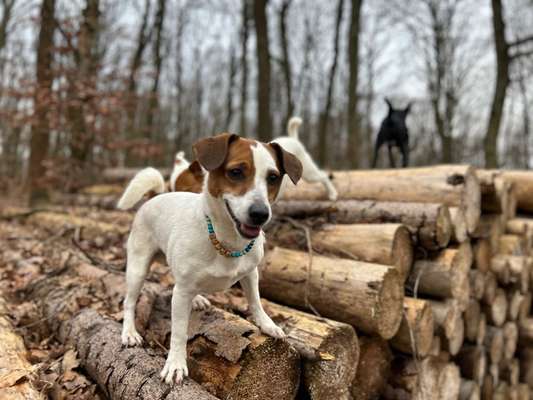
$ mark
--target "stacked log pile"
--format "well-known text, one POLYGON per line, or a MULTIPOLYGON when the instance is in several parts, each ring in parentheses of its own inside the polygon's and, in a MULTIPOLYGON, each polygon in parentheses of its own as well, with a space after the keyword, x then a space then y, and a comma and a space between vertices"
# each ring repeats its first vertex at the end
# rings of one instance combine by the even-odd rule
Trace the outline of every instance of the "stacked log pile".
MULTIPOLYGON (((297 397, 316 399, 529 399, 533 391, 533 318, 530 313, 531 304, 533 225, 533 202, 522 188, 533 182, 533 174, 480 170, 467 166, 438 166, 395 170, 334 172, 333 181, 339 192, 339 200, 330 203, 322 186, 303 182, 285 193, 274 209, 276 219, 267 232, 268 244, 260 271, 260 288, 265 310, 287 333, 287 342, 299 355, 299 362, 281 363, 282 354, 292 354, 286 347, 271 341, 267 347, 278 355, 274 362, 284 366, 286 375, 291 377, 279 398, 297 397)), ((191 376, 212 394, 221 398, 246 398, 240 388, 261 387, 261 391, 276 390, 261 373, 261 363, 269 376, 275 369, 262 347, 266 339, 247 323, 247 306, 240 289, 209 297, 215 309, 193 315, 195 332, 191 332, 188 351, 191 376), (247 351, 236 356, 224 344, 246 340, 247 351)), ((168 293, 157 295, 150 313, 145 318, 145 339, 168 346, 169 320, 169 298, 168 293)), ((80 216, 79 225, 86 226, 80 235, 97 236, 100 229, 109 230, 104 221, 86 225, 80 216)), ((37 224, 52 217, 35 214, 29 218, 37 224)), ((121 226, 112 228, 121 235, 130 218, 122 218, 121 226)))
POLYGON ((533 175, 510 175, 497 171, 476 170, 467 166, 439 166, 428 168, 368 171, 344 171, 333 174, 333 181, 339 192, 339 201, 329 202, 321 185, 304 183, 288 190, 275 208, 283 223, 273 229, 271 235, 276 246, 267 252, 261 278, 261 294, 269 299, 353 325, 360 336, 360 363, 351 392, 355 399, 372 399, 379 395, 387 399, 491 399, 496 398, 529 399, 533 383, 533 330, 533 320, 530 316, 533 220, 516 212, 533 212, 533 202, 515 189, 521 179, 533 180, 533 175), (381 379, 370 378, 378 370, 381 379))

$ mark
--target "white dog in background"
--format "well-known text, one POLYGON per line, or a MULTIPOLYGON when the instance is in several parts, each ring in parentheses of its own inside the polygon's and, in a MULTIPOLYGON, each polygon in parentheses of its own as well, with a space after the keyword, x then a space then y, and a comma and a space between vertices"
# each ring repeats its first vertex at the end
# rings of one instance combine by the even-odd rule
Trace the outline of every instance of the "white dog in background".
MULTIPOLYGON (((299 159, 302 164, 303 169, 302 178, 304 181, 313 183, 316 182, 322 183, 327 192, 329 200, 334 201, 338 198, 338 194, 327 173, 319 168, 313 160, 299 139, 298 135, 299 129, 302 123, 302 119, 298 117, 293 117, 288 121, 287 130, 288 136, 276 138, 272 141, 282 146, 285 150, 293 154, 299 159)), ((282 193, 280 195, 281 198, 284 190, 292 183, 285 177, 283 181, 282 193)))
POLYGON ((277 143, 263 143, 230 134, 223 134, 198 141, 194 146, 197 162, 206 171, 202 191, 198 193, 184 192, 162 193, 166 190, 163 176, 153 168, 144 169, 133 178, 118 203, 120 209, 130 209, 150 190, 160 194, 143 204, 136 214, 127 243, 127 292, 124 304, 122 339, 123 345, 140 345, 143 341, 135 326, 135 306, 152 258, 159 249, 164 253, 175 280, 172 297, 170 350, 161 376, 167 383, 180 382, 187 376, 186 350, 189 315, 192 308, 199 309, 209 306, 209 301, 200 294, 228 289, 239 280, 247 299, 252 318, 262 332, 277 338, 284 338, 284 333, 263 310, 259 296, 257 267, 264 254, 264 235, 261 228, 271 219, 271 204, 278 196, 282 180, 286 174, 294 184, 301 178, 302 166, 299 160, 277 143))

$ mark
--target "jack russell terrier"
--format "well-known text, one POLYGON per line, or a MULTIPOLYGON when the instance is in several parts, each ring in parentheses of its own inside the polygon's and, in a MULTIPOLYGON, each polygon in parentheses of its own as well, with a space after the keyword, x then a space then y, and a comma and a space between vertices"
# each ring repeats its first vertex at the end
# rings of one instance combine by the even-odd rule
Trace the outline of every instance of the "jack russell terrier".
MULTIPOLYGON (((175 279, 172 297, 170 351, 160 376, 167 383, 180 383, 188 373, 186 361, 187 328, 191 309, 204 309, 211 303, 199 294, 225 290, 239 281, 245 293, 253 320, 264 333, 276 338, 286 337, 283 330, 277 326, 263 310, 259 296, 257 267, 264 255, 264 235, 261 228, 271 219, 271 204, 278 196, 282 180, 285 173, 295 185, 302 175, 302 165, 297 157, 285 150, 280 144, 273 142, 267 144, 226 133, 200 140, 193 147, 198 164, 207 171, 201 193, 177 192, 160 194, 143 204, 135 216, 127 244, 127 291, 124 303, 124 317, 121 341, 126 346, 141 345, 142 339, 135 326, 135 306, 152 258, 158 250, 163 251, 175 279)), ((163 176, 151 167, 139 172, 131 181, 118 203, 119 209, 129 209, 139 201, 146 192, 153 190, 158 193, 166 192, 163 176)))
MULTIPOLYGON (((336 189, 330 180, 327 173, 319 168, 315 163, 298 138, 298 133, 302 120, 298 117, 293 117, 289 120, 287 128, 288 136, 276 138, 273 142, 278 144, 294 155, 301 161, 303 169, 302 176, 303 180, 310 182, 320 182, 326 189, 329 200, 335 201, 338 195, 336 189)), ((199 163, 196 161, 190 164, 183 156, 183 152, 179 152, 176 157, 176 161, 174 167, 171 177, 171 191, 187 191, 199 193, 201 191, 204 173, 199 163)), ((284 176, 279 198, 291 183, 289 178, 284 176)))

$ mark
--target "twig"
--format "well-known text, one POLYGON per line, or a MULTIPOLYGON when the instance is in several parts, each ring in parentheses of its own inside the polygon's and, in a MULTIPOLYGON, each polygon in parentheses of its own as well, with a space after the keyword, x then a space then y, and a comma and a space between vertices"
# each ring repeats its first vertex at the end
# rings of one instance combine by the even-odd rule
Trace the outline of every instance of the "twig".
POLYGON ((94 265, 99 266, 103 269, 110 272, 121 274, 123 275, 125 272, 112 265, 107 263, 96 257, 92 255, 84 249, 74 236, 71 241, 74 246, 94 265))
POLYGON ((315 315, 321 317, 320 313, 314 307, 309 300, 309 291, 313 261, 313 251, 310 230, 306 225, 296 221, 289 217, 284 217, 284 219, 295 227, 295 228, 300 229, 304 232, 306 238, 306 242, 309 258, 307 269, 307 278, 305 283, 304 296, 305 306, 311 310, 315 315))

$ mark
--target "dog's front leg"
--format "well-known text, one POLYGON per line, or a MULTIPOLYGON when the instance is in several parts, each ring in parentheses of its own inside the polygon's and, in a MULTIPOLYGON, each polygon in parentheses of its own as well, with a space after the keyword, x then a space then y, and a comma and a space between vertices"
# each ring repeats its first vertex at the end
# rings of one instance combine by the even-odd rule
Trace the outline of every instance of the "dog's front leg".
POLYGON ((192 301, 194 296, 188 293, 176 284, 173 289, 171 316, 171 331, 170 350, 164 367, 160 375, 163 380, 168 384, 172 384, 174 381, 180 385, 184 377, 188 376, 188 370, 186 360, 187 333, 192 301))
POLYGON ((284 338, 285 334, 281 328, 276 325, 263 309, 260 299, 258 284, 258 272, 256 267, 255 269, 239 281, 243 289, 249 305, 249 309, 252 315, 253 320, 263 333, 276 338, 284 338))

